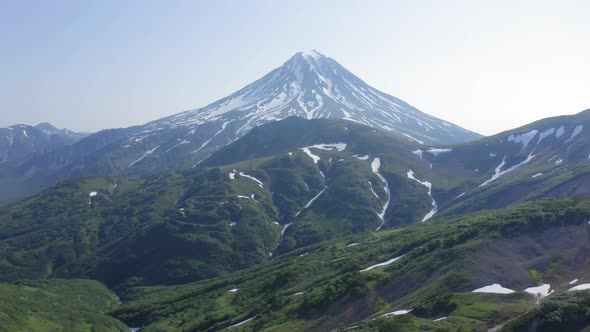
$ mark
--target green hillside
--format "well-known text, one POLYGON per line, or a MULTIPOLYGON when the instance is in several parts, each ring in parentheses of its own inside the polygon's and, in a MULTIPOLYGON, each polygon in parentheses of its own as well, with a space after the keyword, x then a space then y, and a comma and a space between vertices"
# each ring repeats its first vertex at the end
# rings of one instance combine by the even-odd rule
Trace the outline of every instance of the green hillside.
POLYGON ((22 281, 15 284, 0 283, 0 331, 12 332, 17 331, 81 331, 95 332, 120 331, 129 331, 129 327, 104 313, 118 306, 118 298, 102 284, 91 280, 77 280, 47 279, 35 281, 22 281))
POLYGON ((424 320, 433 328, 479 328, 495 326, 524 313, 536 303, 535 297, 522 291, 526 288, 548 282, 557 294, 569 289, 568 280, 590 276, 588 265, 579 263, 579 256, 588 253, 587 221, 590 216, 590 201, 564 199, 525 204, 502 210, 490 211, 375 233, 365 234, 327 242, 295 251, 274 261, 223 277, 180 286, 132 288, 124 294, 125 304, 114 312, 114 316, 130 324, 141 326, 143 331, 218 330, 254 317, 238 329, 246 331, 327 330, 345 327, 358 321, 366 321, 368 328, 381 321, 384 326, 396 326, 396 320, 422 327, 424 320), (509 295, 476 293, 470 291, 495 282, 518 292, 509 295), (402 309, 411 310, 409 317, 388 319, 382 315, 402 309), (390 264, 366 270, 369 266, 388 261, 393 257, 402 257, 390 264), (538 243, 540 247, 535 256, 526 251, 531 243, 538 243), (450 319, 435 322, 441 316, 450 319))

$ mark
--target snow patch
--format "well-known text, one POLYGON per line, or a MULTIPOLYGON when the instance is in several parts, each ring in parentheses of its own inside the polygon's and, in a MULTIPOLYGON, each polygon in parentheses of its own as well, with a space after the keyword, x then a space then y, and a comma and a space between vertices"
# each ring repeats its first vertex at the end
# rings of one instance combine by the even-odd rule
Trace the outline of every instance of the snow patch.
POLYGON ((522 134, 516 135, 518 136, 512 135, 510 135, 507 139, 509 142, 520 143, 523 145, 521 149, 521 150, 524 149, 537 134, 539 130, 531 130, 530 132, 522 134))
POLYGON ((357 245, 360 243, 352 243, 348 245, 346 246, 348 247, 352 247, 357 245))
POLYGON ((408 313, 412 311, 412 309, 408 310, 405 310, 401 309, 403 310, 398 310, 393 312, 387 313, 382 315, 381 317, 395 316, 408 314, 408 313))
POLYGON ((539 134, 538 142, 536 143, 539 143, 544 139, 549 136, 555 133, 555 128, 551 128, 544 131, 539 134))
POLYGON ((421 160, 423 157, 423 150, 418 149, 414 151, 411 152, 414 154, 420 157, 421 160))
POLYGON ((563 159, 559 159, 555 161, 555 165, 558 165, 562 163, 563 161, 563 159))
POLYGON ((510 289, 506 288, 503 287, 499 284, 494 283, 494 284, 486 286, 476 289, 471 292, 476 293, 488 293, 505 294, 509 294, 514 293, 514 291, 510 289))
POLYGON ((320 157, 312 153, 310 149, 313 148, 317 149, 331 151, 335 151, 333 150, 340 152, 346 149, 347 145, 348 144, 344 143, 340 142, 341 143, 322 144, 318 144, 302 148, 300 149, 304 152, 311 158, 312 158, 315 164, 320 160, 320 157))
POLYGON ((230 289, 229 292, 236 292, 240 289, 238 288, 232 288, 234 289, 230 289))
POLYGON ((555 135, 558 139, 560 137, 565 133, 565 129, 563 125, 559 127, 556 132, 555 135))
POLYGON ((314 164, 317 164, 320 159, 320 157, 318 156, 313 154, 309 149, 310 148, 305 147, 300 149, 305 153, 313 160, 314 164))
POLYGON ((540 298, 546 297, 554 291, 550 291, 551 287, 550 284, 543 284, 543 285, 535 287, 530 287, 525 289, 524 291, 540 298))
POLYGON ((574 130, 571 135, 569 139, 565 142, 563 143, 567 143, 573 140, 583 129, 583 125, 579 125, 575 127, 574 130))
POLYGON ((570 281, 569 284, 570 285, 572 285, 578 282, 578 279, 574 279, 570 281))
POLYGON ((95 191, 93 191, 89 193, 89 197, 93 197, 97 195, 97 192, 95 191))
POLYGON ((587 284, 581 284, 571 288, 567 291, 577 291, 590 289, 590 283, 585 283, 587 284))
POLYGON ((315 148, 323 150, 331 151, 335 150, 339 152, 346 150, 347 144, 345 143, 339 142, 341 143, 323 144, 318 144, 306 147, 309 148, 315 148))
POLYGON ((430 153, 435 157, 442 153, 447 153, 452 151, 452 149, 433 148, 431 148, 426 151, 426 152, 430 153))
POLYGON ((369 155, 362 156, 354 155, 352 156, 360 160, 367 160, 369 159, 369 155))
POLYGON ((543 175, 543 173, 538 173, 533 175, 530 177, 535 178, 543 175))

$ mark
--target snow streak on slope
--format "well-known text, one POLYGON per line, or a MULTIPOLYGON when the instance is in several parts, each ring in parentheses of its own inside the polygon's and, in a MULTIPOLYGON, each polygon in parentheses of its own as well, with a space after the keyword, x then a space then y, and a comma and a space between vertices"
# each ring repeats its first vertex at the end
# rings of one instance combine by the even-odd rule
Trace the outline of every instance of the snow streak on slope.
POLYGON ((247 319, 243 321, 236 324, 232 325, 226 328, 228 329, 240 326, 256 318, 258 316, 254 316, 252 317, 247 319))
POLYGON ((128 168, 133 166, 142 160, 150 155, 157 150, 160 146, 159 145, 154 148, 145 152, 143 156, 136 160, 131 163, 128 167, 128 168))
POLYGON ((505 155, 501 163, 497 166, 495 170, 495 174, 489 179, 478 186, 482 187, 494 181, 499 178, 499 177, 520 167, 526 164, 532 160, 532 159, 536 156, 531 153, 526 159, 519 163, 505 170, 502 170, 502 169, 506 163, 506 157, 505 155))
POLYGON ((359 271, 360 272, 364 272, 369 271, 373 269, 378 267, 385 266, 389 265, 402 258, 403 256, 404 255, 396 257, 395 257, 391 259, 384 262, 379 263, 368 267, 359 271))
POLYGON ((320 197, 327 188, 327 186, 323 186, 325 187, 315 196, 299 211, 296 213, 295 218, 298 217, 301 212, 309 207, 316 199, 320 197))
POLYGON ((242 177, 244 177, 250 179, 254 181, 258 184, 260 188, 263 188, 264 186, 263 182, 252 176, 248 175, 243 172, 241 172, 238 174, 242 177))
MULTIPOLYGON (((323 189, 317 194, 312 198, 308 202, 304 207, 295 214, 294 218, 297 218, 303 211, 311 206, 311 204, 323 194, 327 188, 328 187, 324 185, 323 189)), ((281 242, 284 238, 284 234, 287 229, 294 221, 291 221, 293 222, 284 225, 282 230, 281 233, 281 242)))
POLYGON ((372 171, 381 179, 384 184, 384 189, 386 193, 387 197, 387 200, 383 207, 382 211, 378 214, 379 218, 381 219, 381 223, 376 230, 377 232, 381 229, 385 222, 384 217, 391 200, 391 196, 388 182, 387 181, 383 175, 379 172, 379 169, 381 165, 380 160, 380 158, 376 158, 372 161, 371 165, 372 171))
POLYGON ((415 178, 413 170, 410 169, 407 173, 407 177, 411 179, 416 181, 422 185, 428 188, 428 195, 431 197, 432 201, 432 209, 422 220, 422 222, 429 220, 433 215, 437 212, 438 208, 437 204, 435 200, 432 196, 432 186, 431 182, 427 181, 421 181, 416 178, 415 178))

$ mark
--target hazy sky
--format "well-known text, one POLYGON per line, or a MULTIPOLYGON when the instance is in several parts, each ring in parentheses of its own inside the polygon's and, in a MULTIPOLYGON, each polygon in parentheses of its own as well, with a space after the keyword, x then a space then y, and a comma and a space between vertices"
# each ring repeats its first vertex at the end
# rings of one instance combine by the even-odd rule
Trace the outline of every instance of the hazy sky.
POLYGON ((406 101, 423 111, 483 134, 491 134, 549 116, 576 113, 590 107, 590 1, 489 1, 465 0, 349 1, 345 0, 249 1, 148 1, 112 0, 88 1, 0 0, 0 125, 49 121, 60 127, 87 131, 140 124, 185 110, 202 107, 243 87, 280 65, 298 51, 315 49, 333 58, 372 86, 406 101))

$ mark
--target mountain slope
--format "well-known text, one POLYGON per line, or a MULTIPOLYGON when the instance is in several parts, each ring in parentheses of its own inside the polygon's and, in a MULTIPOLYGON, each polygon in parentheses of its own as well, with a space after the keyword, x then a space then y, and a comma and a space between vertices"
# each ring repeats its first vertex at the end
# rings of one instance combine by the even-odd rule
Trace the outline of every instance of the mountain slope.
MULTIPOLYGON (((0 278, 7 280, 51 276, 96 278, 112 286, 136 284, 176 283, 215 276, 267 260, 271 253, 278 253, 343 234, 356 233, 376 229, 384 221, 378 214, 389 201, 379 176, 373 172, 366 158, 359 157, 358 152, 366 152, 365 145, 393 151, 410 144, 405 150, 409 157, 412 144, 389 133, 341 120, 307 120, 293 118, 268 125, 269 129, 304 126, 310 129, 304 140, 288 142, 282 149, 283 153, 207 169, 197 168, 184 172, 137 180, 103 177, 68 181, 36 196, 0 210, 0 230, 4 265, 0 266, 0 278), (324 140, 339 137, 350 143, 334 147, 319 145, 324 140), (320 160, 313 160, 299 144, 317 145, 325 150, 309 147, 320 160), (24 252, 20 248, 23 243, 31 243, 24 252)), ((390 214, 392 220, 418 219, 429 210, 428 203, 420 210, 418 202, 413 208, 399 209, 390 214)), ((411 181, 400 178, 394 192, 410 200, 417 194, 417 186, 411 181)))
MULTIPOLYGON (((425 193, 423 200, 432 200, 432 217, 507 206, 514 203, 549 197, 574 196, 586 196, 590 191, 590 130, 590 110, 575 115, 550 118, 480 140, 452 146, 422 146, 388 136, 385 132, 373 129, 362 130, 355 125, 325 120, 306 121, 299 119, 291 119, 259 127, 235 142, 221 149, 202 163, 208 166, 217 166, 286 152, 320 143, 337 142, 347 143, 350 148, 341 153, 337 152, 337 159, 322 158, 317 167, 325 172, 338 159, 351 160, 351 155, 366 157, 365 168, 370 170, 370 162, 379 156, 381 169, 389 181, 396 184, 389 186, 395 190, 400 188, 399 182, 409 181, 415 183, 419 192, 425 193), (309 132, 304 132, 302 128, 310 128, 309 132), (311 130, 319 126, 322 130, 311 130)), ((399 209, 399 204, 388 207, 387 216, 399 209)), ((401 221, 387 220, 385 226, 399 225, 401 221)), ((392 200, 407 194, 392 192, 392 200)), ((320 149, 312 153, 324 153, 320 149)), ((405 222, 415 222, 411 218, 405 222)), ((417 200, 410 203, 416 206, 417 200)))
POLYGON ((219 330, 241 323, 238 331, 275 331, 287 328, 298 331, 326 331, 339 328, 358 326, 363 331, 375 331, 376 324, 386 329, 390 318, 412 310, 404 320, 393 319, 391 323, 406 324, 404 329, 390 327, 390 330, 421 331, 420 325, 453 330, 484 331, 519 315, 534 307, 539 298, 523 290, 545 284, 559 294, 571 288, 569 281, 576 278, 580 284, 590 282, 590 271, 587 264, 589 246, 587 221, 590 216, 589 200, 562 199, 518 205, 504 210, 489 211, 370 234, 365 233, 300 249, 266 264, 215 279, 173 287, 141 287, 130 289, 123 297, 125 304, 114 313, 116 317, 145 331, 155 331, 181 329, 205 331, 219 330), (472 293, 472 291, 496 283, 517 292, 511 294, 472 293), (415 329, 409 328, 410 322, 418 323, 415 329), (526 249, 536 247, 534 255, 526 249))
MULTIPOLYGON (((322 118, 341 119, 396 133, 408 141, 429 144, 446 144, 470 141, 482 136, 421 112, 403 101, 371 87, 332 59, 314 51, 307 53, 299 52, 282 65, 255 82, 232 94, 205 107, 185 112, 150 122, 144 125, 114 130, 106 130, 86 138, 74 146, 31 159, 9 172, 0 173, 0 181, 22 183, 24 178, 28 182, 20 187, 31 187, 31 192, 50 183, 55 184, 60 179, 96 175, 121 175, 140 176, 187 169, 204 160, 220 148, 236 140, 257 126, 294 116, 310 119, 322 118)), ((53 130, 47 126, 41 125, 47 131, 53 130)))
MULTIPOLYGON (((482 140, 451 147, 448 152, 439 154, 428 161, 432 164, 433 172, 462 169, 461 178, 465 182, 461 187, 460 197, 453 199, 450 205, 441 205, 441 214, 457 214, 487 208, 503 207, 516 202, 528 201, 548 197, 574 196, 583 197, 590 193, 590 110, 573 115, 543 119, 522 127, 495 135, 482 140)), ((433 188, 435 195, 437 184, 433 180, 433 188)), ((448 178, 446 182, 458 180, 448 178)))
POLYGON ((481 136, 421 112, 401 100, 372 88, 347 70, 334 60, 315 51, 307 52, 299 52, 281 66, 260 79, 229 96, 200 109, 189 111, 149 123, 144 126, 145 130, 138 139, 144 139, 154 132, 171 128, 185 128, 199 132, 199 125, 214 124, 217 131, 198 148, 207 151, 216 146, 223 146, 252 129, 262 124, 295 116, 307 119, 324 118, 348 120, 374 127, 396 132, 414 141, 429 144, 445 144, 458 143, 476 139, 481 136))
POLYGON ((144 146, 144 150, 158 148, 143 161, 143 165, 133 165, 137 171, 162 164, 159 160, 175 160, 167 156, 172 153, 185 156, 182 160, 190 159, 194 163, 200 162, 222 147, 234 141, 252 129, 263 124, 295 116, 307 119, 325 118, 346 120, 376 128, 395 132, 407 140, 422 144, 449 144, 474 140, 482 136, 423 113, 401 100, 372 88, 332 59, 312 50, 308 53, 299 52, 281 66, 260 79, 231 95, 202 108, 178 114, 145 124, 126 144, 144 146))
POLYGON ((513 141, 531 131, 527 126, 483 140, 447 148, 424 147, 387 131, 341 120, 291 118, 261 126, 219 151, 203 163, 204 167, 141 180, 118 178, 93 178, 65 183, 37 196, 0 211, 0 249, 5 259, 0 268, 0 277, 4 280, 49 276, 94 278, 118 288, 140 285, 166 284, 208 278, 247 267, 302 247, 348 235, 385 229, 467 212, 508 206, 515 203, 549 197, 584 196, 590 171, 588 132, 576 129, 589 113, 557 118, 533 124, 538 133, 526 143, 513 141), (563 135, 539 138, 538 134, 563 123, 563 135), (563 153, 561 163, 547 162, 557 153, 563 153), (24 243, 31 244, 23 253, 20 246, 24 243), (97 198, 88 198, 90 192, 97 192, 97 198), (545 171, 545 176, 533 176, 541 170, 545 171), (51 241, 59 233, 61 241, 51 241))

